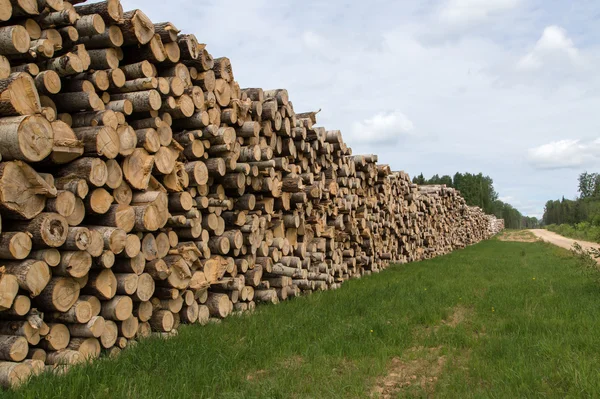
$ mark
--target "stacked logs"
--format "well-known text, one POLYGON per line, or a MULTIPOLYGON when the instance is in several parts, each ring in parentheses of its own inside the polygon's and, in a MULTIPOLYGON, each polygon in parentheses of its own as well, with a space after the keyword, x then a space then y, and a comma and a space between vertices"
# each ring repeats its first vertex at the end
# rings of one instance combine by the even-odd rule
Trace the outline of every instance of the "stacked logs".
POLYGON ((124 11, 118 0, 87 4, 80 0, 12 0, 0 6, 0 213, 4 222, 0 236, 0 384, 7 387, 44 370, 59 370, 105 352, 116 354, 140 337, 173 335, 181 323, 201 323, 252 309, 260 302, 276 303, 309 291, 336 289, 346 280, 382 270, 390 264, 428 259, 486 239, 502 228, 502 223, 467 204, 457 191, 443 186, 420 187, 411 183, 408 175, 377 164, 377 155, 353 155, 339 132, 316 126, 316 112, 296 113, 285 89, 239 88, 229 58, 213 58, 194 35, 182 34, 171 22, 153 24, 141 10, 124 11))
POLYGON ((505 229, 505 223, 503 219, 498 219, 492 216, 487 216, 488 220, 488 231, 487 235, 490 236, 494 236, 496 235, 505 229))

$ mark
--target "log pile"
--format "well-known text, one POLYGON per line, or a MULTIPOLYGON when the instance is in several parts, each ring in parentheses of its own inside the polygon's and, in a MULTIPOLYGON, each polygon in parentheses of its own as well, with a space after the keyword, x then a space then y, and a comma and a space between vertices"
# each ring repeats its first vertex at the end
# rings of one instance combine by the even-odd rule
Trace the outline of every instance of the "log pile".
POLYGON ((411 183, 408 175, 378 164, 376 155, 353 155, 338 131, 316 126, 316 112, 296 113, 285 89, 240 88, 228 57, 214 58, 192 34, 182 34, 171 22, 152 23, 141 10, 124 11, 118 0, 87 4, 80 0, 16 0, 3 3, 0 19, 0 208, 2 223, 0 241, 0 384, 7 387, 44 370, 62 371, 70 365, 107 352, 114 355, 140 337, 174 335, 180 323, 201 323, 252 309, 260 302, 276 303, 309 291, 336 289, 346 280, 380 271, 392 263, 402 263, 435 257, 490 237, 503 226, 478 209, 468 207, 457 191, 441 186, 420 187, 411 183))
POLYGON ((488 236, 494 236, 496 235, 505 229, 505 223, 504 219, 497 219, 496 217, 492 216, 486 215, 488 219, 488 236))

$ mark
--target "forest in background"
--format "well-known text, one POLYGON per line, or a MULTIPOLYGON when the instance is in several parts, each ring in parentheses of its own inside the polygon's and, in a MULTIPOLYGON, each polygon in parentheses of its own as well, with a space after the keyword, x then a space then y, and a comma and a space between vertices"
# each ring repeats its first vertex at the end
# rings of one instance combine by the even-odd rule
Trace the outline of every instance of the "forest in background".
POLYGON ((559 200, 553 200, 547 201, 543 218, 543 223, 547 229, 569 237, 591 241, 600 241, 600 174, 584 172, 578 178, 578 186, 579 196, 573 200, 563 198, 559 200))
POLYGON ((435 185, 444 184, 448 187, 452 187, 458 190, 465 199, 468 205, 481 207, 486 213, 495 215, 496 217, 504 219, 506 228, 514 229, 535 228, 539 226, 539 221, 534 217, 527 217, 522 215, 519 211, 509 204, 498 199, 498 194, 493 185, 493 180, 488 176, 481 174, 461 173, 457 172, 453 177, 446 175, 440 176, 437 174, 427 180, 422 173, 413 178, 413 183, 421 185, 435 185))

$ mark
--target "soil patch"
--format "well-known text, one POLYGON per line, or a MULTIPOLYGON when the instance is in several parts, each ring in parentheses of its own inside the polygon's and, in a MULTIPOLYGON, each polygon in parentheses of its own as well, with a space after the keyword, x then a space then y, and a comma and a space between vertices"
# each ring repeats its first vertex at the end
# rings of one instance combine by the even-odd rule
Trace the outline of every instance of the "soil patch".
MULTIPOLYGON (((405 351, 402 356, 393 358, 388 367, 388 373, 379 379, 372 391, 371 396, 384 399, 394 398, 401 392, 410 395, 420 396, 424 394, 428 397, 432 397, 438 380, 448 360, 442 353, 443 346, 433 348, 414 347, 405 351)), ((470 318, 474 310, 459 305, 453 308, 452 312, 447 319, 442 320, 438 325, 415 332, 417 336, 429 335, 432 330, 436 331, 443 326, 455 328, 470 318)))
POLYGON ((534 234, 527 230, 522 230, 520 231, 505 231, 498 235, 497 238, 499 241, 520 242, 535 242, 539 240, 534 234))
POLYGON ((410 349, 402 356, 407 358, 416 357, 411 360, 404 360, 396 357, 390 362, 388 374, 379 380, 372 393, 372 397, 387 399, 396 397, 399 392, 419 391, 429 396, 433 395, 438 378, 442 371, 447 361, 446 356, 441 355, 441 351, 442 347, 432 348, 427 348, 419 347, 410 349))
POLYGON ((246 378, 249 381, 255 380, 261 377, 267 373, 267 370, 257 370, 247 375, 246 378))
POLYGON ((447 320, 442 320, 442 324, 450 327, 455 328, 471 316, 473 312, 473 310, 459 305, 454 308, 453 313, 449 316, 447 320))
POLYGON ((299 356, 292 356, 290 357, 285 359, 279 363, 281 367, 289 369, 290 368, 298 368, 303 365, 304 361, 305 362, 303 357, 299 356))

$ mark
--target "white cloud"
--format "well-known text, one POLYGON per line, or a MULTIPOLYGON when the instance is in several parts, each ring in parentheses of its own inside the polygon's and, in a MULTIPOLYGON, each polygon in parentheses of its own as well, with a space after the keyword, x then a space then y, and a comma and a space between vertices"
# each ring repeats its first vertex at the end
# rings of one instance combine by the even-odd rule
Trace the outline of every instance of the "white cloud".
POLYGON ((324 45, 324 39, 319 35, 314 32, 310 31, 305 31, 302 36, 303 44, 310 49, 322 49, 324 45))
POLYGON ((327 38, 313 31, 306 31, 302 33, 301 38, 302 45, 306 50, 305 54, 307 57, 311 55, 318 58, 320 62, 323 62, 331 64, 337 62, 338 60, 339 49, 333 47, 327 38))
POLYGON ((600 26, 594 18, 600 13, 600 2, 581 0, 545 2, 541 0, 408 0, 385 2, 385 7, 374 7, 372 2, 305 0, 300 8, 295 2, 259 0, 121 0, 125 9, 141 8, 154 21, 170 20, 185 33, 195 33, 215 57, 228 55, 233 65, 236 79, 242 87, 287 88, 297 112, 321 109, 318 120, 320 126, 340 130, 355 154, 370 152, 377 153, 381 162, 413 174, 453 174, 458 171, 481 172, 492 177, 500 195, 513 197, 509 202, 521 210, 531 198, 539 214, 548 198, 574 197, 577 191, 577 169, 536 169, 527 165, 527 149, 546 143, 572 137, 564 132, 577 132, 578 137, 593 137, 600 128, 597 116, 600 99, 600 77, 594 72, 600 68, 600 26), (400 112, 413 125, 412 130, 380 128, 378 123, 367 123, 383 110, 400 112), (524 71, 516 68, 518 61, 536 48, 536 42, 543 36, 536 57, 544 68, 524 71), (545 28, 557 23, 570 34, 555 30, 543 35, 545 28), (584 67, 574 67, 569 54, 577 54, 584 67), (369 145, 376 139, 381 143, 375 148, 369 145), (223 15, 227 15, 226 30, 223 24, 223 15))
POLYGON ((597 163, 600 159, 600 139, 589 141, 568 139, 551 142, 528 150, 528 158, 531 165, 539 169, 560 169, 579 168, 597 163))
POLYGON ((451 24, 468 24, 482 21, 489 17, 497 14, 506 11, 516 8, 519 4, 521 0, 448 0, 439 10, 439 16, 441 20, 451 24))
POLYGON ((360 122, 355 122, 352 127, 352 134, 349 141, 351 142, 374 144, 393 144, 397 142, 400 137, 404 135, 413 134, 414 128, 413 122, 405 115, 399 111, 382 112, 360 122))
POLYGON ((554 62, 559 63, 565 60, 574 65, 581 65, 583 61, 578 50, 573 41, 568 35, 566 30, 561 27, 553 25, 545 28, 543 34, 534 47, 530 52, 518 61, 517 68, 523 70, 537 70, 543 67, 544 64, 554 62))

